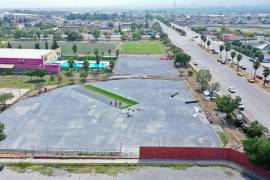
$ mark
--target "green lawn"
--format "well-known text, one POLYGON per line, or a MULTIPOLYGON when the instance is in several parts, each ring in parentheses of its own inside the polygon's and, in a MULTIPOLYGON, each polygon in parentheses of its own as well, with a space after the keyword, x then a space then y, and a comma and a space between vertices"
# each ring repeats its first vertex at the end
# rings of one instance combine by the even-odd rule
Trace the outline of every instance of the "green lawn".
POLYGON ((133 54, 165 54, 165 49, 161 42, 159 41, 142 40, 140 41, 128 41, 124 42, 123 46, 121 50, 122 53, 133 54))
POLYGON ((104 96, 106 96, 110 98, 114 99, 123 103, 127 104, 128 105, 122 108, 123 109, 124 109, 134 105, 138 104, 138 103, 130 99, 128 99, 124 97, 117 95, 113 93, 97 87, 90 85, 85 85, 84 87, 89 90, 92 91, 93 91, 104 96))
MULTIPOLYGON (((78 53, 88 53, 90 50, 90 53, 93 53, 95 48, 99 50, 99 52, 103 52, 106 54, 108 54, 108 50, 110 49, 112 50, 112 54, 114 54, 117 47, 119 43, 115 42, 103 42, 100 41, 96 42, 58 42, 58 43, 62 50, 64 54, 73 54, 72 47, 74 43, 76 43, 78 48, 78 53)), ((34 47, 35 41, 12 41, 11 44, 13 48, 18 48, 20 44, 23 47, 21 48, 30 49, 34 49, 34 47)), ((45 41, 39 41, 40 47, 41 49, 45 49, 45 41)), ((52 44, 53 43, 49 41, 48 43, 50 48, 52 44)))
MULTIPOLYGON (((46 75, 43 79, 43 81, 40 81, 40 79, 36 77, 31 78, 27 76, 23 75, 6 75, 4 76, 0 76, 0 88, 16 88, 29 89, 34 90, 35 88, 35 83, 38 82, 42 82, 44 86, 55 85, 57 85, 57 81, 50 81, 50 75, 46 75)), ((68 84, 69 82, 68 78, 64 75, 64 72, 60 73, 60 74, 63 78, 61 85, 68 84)))

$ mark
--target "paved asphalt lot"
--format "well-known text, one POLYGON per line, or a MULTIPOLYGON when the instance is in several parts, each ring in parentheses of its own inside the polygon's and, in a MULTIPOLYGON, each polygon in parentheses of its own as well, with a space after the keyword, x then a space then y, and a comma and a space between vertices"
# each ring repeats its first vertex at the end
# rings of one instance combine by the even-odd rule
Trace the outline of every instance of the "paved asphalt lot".
POLYGON ((243 113, 252 120, 257 120, 265 126, 270 129, 270 119, 269 121, 270 113, 269 109, 270 105, 270 94, 258 86, 257 85, 248 83, 244 78, 237 76, 234 70, 226 66, 221 65, 216 59, 198 46, 196 41, 191 41, 191 38, 194 33, 187 29, 187 37, 181 37, 178 33, 164 25, 162 25, 164 32, 168 33, 169 37, 175 45, 180 47, 186 52, 192 56, 192 59, 198 61, 199 64, 198 69, 204 68, 210 70, 213 76, 214 81, 218 81, 221 85, 224 92, 227 92, 227 89, 232 86, 236 88, 236 95, 240 96, 244 105, 246 109, 243 113))
POLYGON ((148 55, 150 56, 144 55, 121 55, 118 60, 114 70, 114 74, 117 75, 141 75, 162 76, 177 76, 178 74, 177 70, 174 68, 173 63, 172 61, 164 60, 160 60, 161 55, 148 55))
POLYGON ((84 150, 97 152, 110 151, 119 151, 120 146, 128 152, 135 150, 137 152, 138 147, 142 145, 167 146, 208 146, 206 147, 220 146, 220 141, 203 114, 199 113, 199 109, 198 104, 192 104, 186 105, 185 101, 194 100, 184 81, 141 80, 119 80, 93 83, 93 85, 112 91, 122 96, 136 100, 140 104, 133 107, 134 111, 130 113, 131 117, 127 117, 126 110, 120 110, 91 96, 77 90, 79 86, 71 86, 55 90, 42 95, 25 100, 17 104, 0 114, 0 119, 5 125, 5 131, 8 138, 0 143, 0 148, 23 149, 39 149, 60 150, 84 150), (171 95, 178 92, 180 94, 171 99, 171 95))
POLYGON ((105 174, 97 174, 93 175, 89 174, 70 174, 64 171, 55 171, 52 176, 45 176, 40 174, 36 172, 30 173, 19 174, 6 168, 0 173, 0 179, 3 180, 47 180, 198 180, 196 179, 205 180, 217 180, 215 179, 222 180, 246 180, 251 179, 243 175, 238 172, 228 168, 214 167, 192 167, 185 170, 177 170, 166 168, 148 167, 150 168, 144 168, 136 170, 136 171, 123 174, 122 173, 115 176, 109 176, 105 174))

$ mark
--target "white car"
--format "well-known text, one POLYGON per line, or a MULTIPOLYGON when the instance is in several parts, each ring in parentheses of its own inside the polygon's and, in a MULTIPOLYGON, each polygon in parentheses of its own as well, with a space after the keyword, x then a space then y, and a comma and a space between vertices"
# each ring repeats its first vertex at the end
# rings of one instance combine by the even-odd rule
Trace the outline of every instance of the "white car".
POLYGON ((237 91, 232 87, 231 87, 227 90, 231 93, 235 93, 237 91))
POLYGON ((239 108, 240 111, 244 111, 245 109, 244 105, 242 104, 240 104, 238 108, 239 108))
POLYGON ((199 64, 197 63, 199 62, 195 61, 194 60, 193 65, 197 66, 199 64))

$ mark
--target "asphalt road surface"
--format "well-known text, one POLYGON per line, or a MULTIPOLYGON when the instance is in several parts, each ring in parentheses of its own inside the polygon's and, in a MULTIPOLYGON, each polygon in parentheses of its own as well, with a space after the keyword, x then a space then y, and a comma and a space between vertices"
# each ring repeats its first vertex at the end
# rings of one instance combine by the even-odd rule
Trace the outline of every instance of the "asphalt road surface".
POLYGON ((249 180, 250 178, 238 172, 228 168, 218 167, 191 167, 187 169, 183 170, 178 170, 166 168, 150 167, 148 168, 144 168, 133 171, 126 173, 122 173, 112 176, 105 174, 72 174, 65 171, 59 171, 61 170, 56 171, 50 176, 41 175, 37 172, 31 172, 19 174, 7 168, 4 169, 0 174, 0 179, 3 180, 49 180, 108 180, 166 180, 192 180, 196 179, 205 180, 217 180, 215 179, 224 180, 228 179, 233 180, 249 180))
POLYGON ((177 46, 181 48, 187 53, 192 56, 192 61, 196 60, 198 63, 198 69, 209 69, 213 76, 213 80, 219 82, 224 92, 228 93, 227 89, 232 86, 236 89, 236 95, 241 97, 245 109, 244 113, 249 119, 253 121, 257 120, 261 123, 268 128, 270 128, 270 94, 258 86, 257 85, 248 83, 247 80, 241 77, 237 76, 234 70, 217 62, 216 58, 209 54, 198 46, 198 41, 191 41, 192 37, 194 34, 191 30, 185 29, 187 32, 187 36, 180 36, 177 32, 165 25, 161 24, 164 32, 167 33, 172 42, 177 46))

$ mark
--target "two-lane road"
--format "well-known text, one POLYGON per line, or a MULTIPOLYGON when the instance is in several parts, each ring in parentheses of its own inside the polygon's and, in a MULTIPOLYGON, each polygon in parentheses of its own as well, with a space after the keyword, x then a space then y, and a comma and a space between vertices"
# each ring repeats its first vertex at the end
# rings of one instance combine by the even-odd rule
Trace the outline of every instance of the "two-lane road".
POLYGON ((235 95, 240 96, 245 107, 244 113, 249 119, 253 121, 257 120, 265 126, 270 129, 270 94, 261 88, 254 84, 248 83, 246 79, 238 76, 235 71, 228 67, 217 62, 216 58, 209 54, 198 46, 196 41, 191 41, 190 37, 193 33, 187 31, 187 36, 181 36, 175 31, 171 28, 161 23, 164 32, 167 33, 172 43, 181 48, 187 53, 192 56, 192 60, 195 60, 199 63, 198 68, 202 68, 209 69, 213 76, 214 81, 218 81, 225 92, 231 86, 235 87, 236 91, 235 95))

